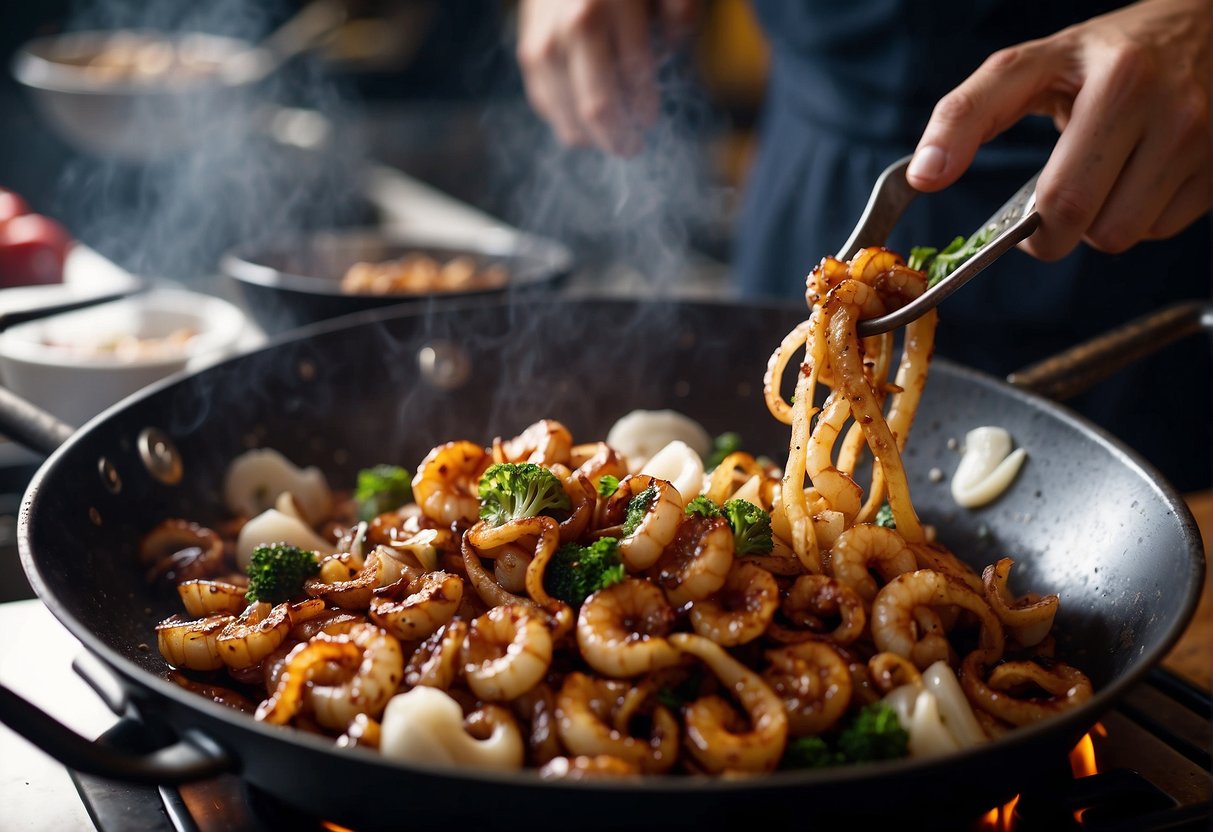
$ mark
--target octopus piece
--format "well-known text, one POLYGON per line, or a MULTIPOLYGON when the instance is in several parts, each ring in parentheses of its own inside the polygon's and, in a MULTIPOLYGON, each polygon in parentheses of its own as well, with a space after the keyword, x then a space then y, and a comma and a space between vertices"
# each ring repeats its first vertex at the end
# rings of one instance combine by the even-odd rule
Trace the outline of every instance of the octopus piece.
POLYGON ((867 617, 862 599, 852 588, 836 579, 821 575, 802 575, 796 579, 782 602, 781 611, 784 618, 799 629, 795 630, 773 624, 769 632, 775 640, 787 643, 804 641, 819 637, 838 644, 851 644, 865 634, 867 617))
POLYGON ((467 440, 458 440, 437 446, 423 459, 412 483, 414 500, 428 519, 443 525, 475 522, 479 515, 480 505, 478 490, 480 477, 492 462, 490 455, 483 447, 467 440))
POLYGON ((518 436, 509 440, 494 438, 492 448, 492 462, 497 463, 532 463, 542 465, 568 465, 571 459, 572 437, 568 429, 558 421, 550 419, 544 419, 534 423, 528 427, 518 436))
POLYGON ((768 651, 765 655, 770 666, 763 672, 763 678, 781 699, 787 715, 789 736, 817 735, 832 728, 846 712, 851 701, 853 689, 852 677, 846 662, 833 647, 823 642, 808 641, 791 646, 768 651))
POLYGON ((571 452, 570 465, 575 468, 574 473, 586 477, 596 492, 599 482, 603 476, 611 476, 617 479, 621 479, 627 476, 629 472, 626 461, 617 451, 606 442, 599 442, 574 446, 571 452))
POLYGON ((561 741, 569 751, 578 756, 607 755, 621 759, 647 773, 662 773, 674 765, 678 757, 679 734, 677 721, 667 708, 659 704, 652 706, 649 736, 637 737, 615 727, 613 713, 631 687, 627 682, 599 679, 576 671, 567 676, 556 697, 556 720, 561 741))
POLYGON ((902 574, 913 571, 918 567, 914 554, 896 530, 869 524, 860 524, 851 527, 841 534, 830 551, 829 562, 830 571, 837 580, 851 588, 869 603, 876 597, 879 588, 871 572, 879 574, 886 582, 902 574))
POLYGON ((345 727, 359 714, 378 717, 402 680, 404 662, 400 643, 380 627, 364 623, 353 628, 347 634, 335 636, 321 635, 316 639, 352 645, 356 652, 335 661, 330 659, 324 672, 312 677, 307 696, 311 710, 319 724, 330 729, 339 730, 345 727))
POLYGON ((629 579, 591 594, 582 605, 577 621, 576 637, 582 656, 591 667, 605 675, 618 678, 627 678, 677 664, 680 655, 665 637, 673 627, 674 613, 660 589, 650 582, 637 579, 629 579))
POLYGON ((707 517, 697 514, 690 514, 682 521, 674 537, 655 564, 653 578, 661 587, 672 605, 680 607, 689 602, 705 600, 724 585, 734 561, 734 538, 729 522, 721 517, 707 517))
POLYGON ((690 610, 691 624, 696 633, 721 645, 734 646, 747 643, 760 637, 770 624, 780 603, 779 588, 773 576, 764 569, 750 563, 740 562, 734 565, 720 591, 711 597, 695 603, 690 610))
POLYGON ((534 766, 543 766, 560 756, 563 752, 558 733, 555 705, 555 695, 547 682, 542 682, 512 702, 514 711, 518 718, 530 726, 527 738, 528 754, 528 763, 534 766))
POLYGON ((992 664, 991 653, 976 649, 966 657, 961 667, 960 682, 968 699, 976 707, 1011 725, 1024 726, 1081 705, 1093 696, 1093 687, 1088 677, 1076 668, 1060 662, 1011 661, 995 666, 986 679, 985 668, 992 664))
POLYGON ((512 699, 531 689, 544 677, 551 663, 553 649, 552 636, 542 611, 532 606, 509 605, 496 607, 472 621, 462 648, 462 655, 468 686, 476 696, 489 701, 502 701, 512 699))
POLYGON ((940 542, 931 541, 911 544, 910 548, 914 555, 919 569, 931 569, 962 581, 971 589, 978 593, 983 593, 985 589, 982 577, 940 542))
POLYGON ((139 546, 139 558, 142 563, 151 567, 148 576, 149 580, 164 578, 180 581, 214 578, 224 571, 225 565, 223 540, 215 531, 196 523, 180 519, 168 519, 157 525, 144 536, 139 546))
POLYGON ((421 639, 432 634, 454 617, 462 600, 463 582, 458 576, 440 571, 427 573, 406 584, 399 599, 380 595, 370 601, 369 619, 402 641, 412 641, 421 639))
POLYGON ((1040 644, 1051 630, 1059 605, 1059 597, 1055 594, 1044 596, 1030 595, 1017 599, 1010 592, 1008 584, 1013 561, 1008 558, 1002 558, 994 564, 987 566, 982 574, 986 598, 999 619, 1021 645, 1031 647, 1040 644))
POLYGON ((171 666, 195 670, 215 670, 224 666, 218 643, 218 636, 236 619, 232 616, 219 614, 192 621, 186 621, 175 615, 161 622, 156 628, 158 650, 163 657, 171 666))
POLYGON ((782 700, 759 675, 745 667, 714 642, 699 636, 679 633, 670 636, 671 643, 681 651, 703 661, 722 684, 740 702, 748 717, 748 730, 731 730, 736 715, 729 702, 717 696, 701 697, 684 708, 687 744, 697 763, 710 773, 735 772, 766 772, 774 769, 783 753, 788 733, 788 721, 782 700))
POLYGON ((419 645, 411 655, 405 668, 404 683, 407 687, 425 686, 448 690, 453 685, 461 668, 462 648, 468 632, 468 623, 461 619, 455 619, 442 626, 419 645))
POLYGON ((1001 623, 982 596, 974 592, 961 582, 931 570, 918 570, 897 576, 881 589, 873 603, 871 615, 872 635, 878 650, 892 652, 909 659, 922 670, 935 661, 949 659, 951 647, 943 633, 934 633, 922 638, 915 617, 916 608, 951 605, 964 609, 976 616, 981 626, 979 646, 990 656, 1001 657, 1004 647, 1004 635, 1001 623))
POLYGON ((375 589, 388 586, 400 580, 403 570, 400 562, 386 551, 384 547, 376 549, 369 554, 359 568, 355 557, 350 553, 343 553, 330 556, 321 561, 318 576, 307 580, 303 587, 309 596, 323 599, 327 603, 347 610, 362 611, 369 609, 375 589))
POLYGON ((292 627, 290 604, 284 603, 271 607, 270 603, 260 602, 249 605, 241 616, 233 620, 218 634, 217 643, 219 654, 224 664, 230 669, 237 670, 254 667, 283 643, 292 627))
POLYGON ((680 493, 667 481, 643 475, 630 475, 620 482, 619 487, 610 498, 604 511, 604 521, 610 525, 623 523, 635 498, 645 505, 642 517, 634 530, 620 536, 619 551, 627 570, 634 573, 648 569, 658 560, 666 546, 673 540, 684 517, 684 502, 680 493))
POLYGON ((247 605, 246 596, 247 588, 222 581, 196 579, 182 582, 177 585, 177 591, 188 614, 196 618, 219 614, 239 614, 247 605))

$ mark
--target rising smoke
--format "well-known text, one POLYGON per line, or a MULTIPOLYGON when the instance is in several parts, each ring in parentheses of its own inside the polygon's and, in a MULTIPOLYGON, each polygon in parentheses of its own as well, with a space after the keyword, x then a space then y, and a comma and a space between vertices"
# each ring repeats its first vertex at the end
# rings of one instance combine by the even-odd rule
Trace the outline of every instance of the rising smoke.
MULTIPOLYGON (((137 101, 130 113, 134 133, 147 141, 146 160, 131 161, 82 155, 62 172, 60 194, 70 202, 78 236, 132 271, 148 278, 166 277, 201 286, 213 276, 219 255, 237 242, 333 224, 350 215, 357 199, 352 172, 359 157, 356 138, 343 129, 340 138, 325 133, 326 126, 342 125, 339 90, 318 61, 303 58, 256 84, 180 94, 168 108, 156 100, 137 101), (329 116, 318 129, 299 119, 299 112, 329 116)), ((66 28, 79 31, 133 29, 167 33, 208 33, 257 42, 296 9, 293 4, 271 0, 213 0, 203 3, 146 3, 139 0, 90 0, 75 5, 66 28)))

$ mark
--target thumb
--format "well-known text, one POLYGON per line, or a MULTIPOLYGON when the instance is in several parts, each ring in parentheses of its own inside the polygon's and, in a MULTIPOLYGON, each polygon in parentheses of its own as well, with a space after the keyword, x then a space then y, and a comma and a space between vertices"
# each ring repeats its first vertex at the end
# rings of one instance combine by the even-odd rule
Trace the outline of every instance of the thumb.
POLYGON ((971 163, 980 145, 999 134, 1026 115, 1039 109, 1038 104, 1046 99, 1052 84, 1058 79, 1061 50, 1047 41, 1035 41, 999 51, 990 56, 975 72, 938 102, 920 139, 906 174, 909 184, 920 191, 937 191, 956 181, 971 163))

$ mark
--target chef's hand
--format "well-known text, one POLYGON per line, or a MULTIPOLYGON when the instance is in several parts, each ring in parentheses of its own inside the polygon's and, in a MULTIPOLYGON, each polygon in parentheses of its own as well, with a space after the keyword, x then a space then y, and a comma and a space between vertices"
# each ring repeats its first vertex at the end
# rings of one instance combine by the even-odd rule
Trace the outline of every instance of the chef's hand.
POLYGON ((1143 240, 1165 238, 1178 233, 1209 210, 1213 192, 1210 138, 1210 0, 1145 0, 1049 36, 994 53, 976 72, 937 103, 906 175, 911 185, 922 191, 938 191, 955 181, 970 164, 979 146, 1029 113, 1051 115, 1061 134, 1037 184, 1037 203, 1042 221, 1040 229, 1020 246, 1043 261, 1064 257, 1082 240, 1101 251, 1120 252, 1143 240))
POLYGON ((523 0, 520 6, 517 57, 523 73, 527 95, 533 108, 549 123, 562 143, 574 146, 594 145, 616 155, 633 155, 641 151, 643 131, 655 122, 659 110, 655 73, 656 61, 651 43, 654 23, 662 37, 677 38, 689 28, 697 4, 692 0, 662 0, 654 5, 644 0, 523 0))

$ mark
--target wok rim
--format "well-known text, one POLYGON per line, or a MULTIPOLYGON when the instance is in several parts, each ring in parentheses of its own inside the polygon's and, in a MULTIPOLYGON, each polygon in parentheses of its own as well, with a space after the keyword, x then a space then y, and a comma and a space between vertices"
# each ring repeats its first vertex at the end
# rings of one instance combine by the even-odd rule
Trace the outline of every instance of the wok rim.
MULTIPOLYGON (((109 646, 78 618, 49 590, 39 570, 31 542, 31 530, 42 482, 100 425, 116 419, 132 405, 191 379, 205 370, 273 350, 286 343, 300 341, 375 321, 428 315, 439 308, 449 312, 468 307, 509 306, 508 300, 482 299, 436 304, 428 311, 399 307, 376 309, 327 320, 273 337, 258 349, 168 377, 111 406, 84 424, 45 460, 32 477, 21 502, 17 525, 18 548, 22 566, 38 598, 64 627, 123 680, 183 708, 224 724, 225 729, 248 733, 264 741, 300 745, 313 752, 336 755, 338 760, 352 753, 355 761, 376 766, 388 773, 413 773, 477 783, 549 789, 680 795, 710 790, 733 792, 777 791, 798 786, 811 787, 908 774, 922 775, 936 769, 977 761, 1023 746, 1089 729, 1127 689, 1138 683, 1169 652, 1193 618, 1205 575, 1204 544, 1194 517, 1178 493, 1149 462, 1105 430, 1046 397, 944 358, 932 359, 932 370, 941 366, 965 382, 1017 400, 1044 412, 1046 417, 1088 435, 1144 481, 1174 516, 1187 552, 1187 588, 1170 627, 1152 648, 1134 657, 1132 668, 1116 676, 1082 705, 1051 718, 1013 730, 982 745, 935 757, 912 758, 811 770, 776 771, 750 778, 683 777, 668 775, 573 782, 540 778, 535 768, 504 772, 393 760, 363 748, 338 748, 332 741, 306 732, 257 722, 251 716, 206 699, 142 667, 109 646)), ((636 306, 645 302, 606 296, 536 300, 530 304, 574 305, 591 303, 636 306)), ((737 301, 666 301, 680 308, 719 307, 737 309, 737 301)), ((237 775, 247 779, 241 746, 219 743, 231 755, 237 775)), ((746 308, 788 311, 788 304, 752 302, 746 308)))

